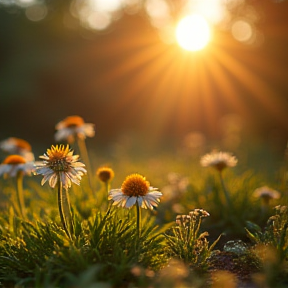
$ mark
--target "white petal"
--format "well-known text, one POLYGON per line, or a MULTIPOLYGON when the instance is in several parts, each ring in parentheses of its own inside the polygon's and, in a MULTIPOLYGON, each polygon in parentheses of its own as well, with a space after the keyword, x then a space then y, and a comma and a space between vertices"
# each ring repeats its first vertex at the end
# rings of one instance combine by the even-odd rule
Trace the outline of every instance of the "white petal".
POLYGON ((123 207, 124 206, 127 200, 127 197, 125 196, 121 196, 123 197, 119 197, 119 198, 114 200, 113 203, 113 205, 117 205, 118 207, 121 206, 123 207), (124 205, 123 204, 124 202, 124 205))
POLYGON ((147 202, 148 202, 154 206, 157 206, 160 201, 160 199, 158 198, 156 198, 151 195, 148 195, 148 194, 143 197, 147 202))
POLYGON ((138 197, 135 197, 131 196, 133 197, 128 197, 128 199, 127 199, 125 207, 127 208, 131 208, 134 204, 135 205, 137 198, 138 197))
POLYGON ((46 182, 46 181, 50 179, 50 178, 53 174, 54 173, 47 175, 45 175, 41 181, 41 185, 43 186, 46 182))
MULTIPOLYGON (((142 206, 143 200, 142 196, 138 196, 137 199, 138 204, 141 208, 142 206)), ((145 208, 144 206, 143 208, 145 208)))
POLYGON ((127 201, 128 198, 129 197, 123 194, 122 196, 117 199, 117 200, 113 202, 113 205, 117 205, 119 207, 124 207, 127 201))
POLYGON ((108 200, 114 199, 113 200, 113 201, 118 202, 122 199, 128 197, 122 193, 121 193, 119 194, 116 195, 116 194, 112 196, 108 196, 108 200))
POLYGON ((113 189, 109 191, 108 196, 108 198, 109 196, 111 200, 112 199, 114 195, 123 194, 121 190, 122 189, 113 189))
POLYGON ((58 180, 58 176, 55 172, 54 175, 53 173, 49 180, 49 185, 53 188, 55 188, 55 186, 58 180))
POLYGON ((85 134, 87 135, 85 136, 92 137, 95 135, 94 124, 86 123, 83 126, 84 130, 83 128, 85 134))
POLYGON ((152 195, 159 198, 160 197, 163 195, 160 191, 154 191, 156 190, 152 191, 146 194, 147 195, 152 195))
POLYGON ((36 167, 36 172, 37 174, 41 174, 44 175, 48 173, 49 174, 53 173, 55 172, 51 169, 47 167, 44 167, 40 168, 36 167))
POLYGON ((0 167, 0 176, 8 172, 9 168, 7 164, 1 164, 0 167))
POLYGON ((39 156, 40 159, 49 160, 49 155, 48 157, 45 153, 44 155, 39 156))
POLYGON ((87 172, 87 170, 85 168, 81 167, 77 167, 74 169, 78 172, 76 173, 82 172, 80 173, 86 174, 87 172))
POLYGON ((150 209, 153 209, 153 206, 158 206, 158 204, 160 201, 159 197, 163 194, 161 192, 161 195, 158 195, 152 192, 153 193, 149 193, 144 196, 143 197, 143 201, 144 201, 146 206, 150 209))
POLYGON ((122 199, 119 203, 118 208, 120 205, 123 209, 124 208, 129 197, 129 196, 124 195, 122 198, 122 199))
POLYGON ((75 168, 78 167, 85 167, 85 164, 81 162, 75 162, 75 164, 74 162, 72 166, 75 168))

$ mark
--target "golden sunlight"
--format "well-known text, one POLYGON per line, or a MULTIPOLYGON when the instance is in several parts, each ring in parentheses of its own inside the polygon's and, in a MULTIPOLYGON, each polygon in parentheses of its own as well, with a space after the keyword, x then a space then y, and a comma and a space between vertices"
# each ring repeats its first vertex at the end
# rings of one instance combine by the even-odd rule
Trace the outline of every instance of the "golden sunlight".
POLYGON ((192 14, 194 15, 189 15, 181 19, 177 26, 176 31, 176 37, 179 45, 186 50, 193 51, 197 51, 203 49, 208 43, 211 37, 210 28, 206 19, 202 16, 197 14, 192 14))

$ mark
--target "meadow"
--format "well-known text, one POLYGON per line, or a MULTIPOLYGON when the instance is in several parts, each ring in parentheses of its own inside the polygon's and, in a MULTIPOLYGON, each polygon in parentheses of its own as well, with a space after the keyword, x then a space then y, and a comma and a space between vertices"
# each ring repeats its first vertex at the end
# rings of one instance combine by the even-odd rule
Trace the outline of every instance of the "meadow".
POLYGON ((87 148, 86 143, 94 134, 93 126, 73 116, 65 119, 56 125, 55 144, 47 143, 47 151, 34 157, 30 144, 16 137, 1 141, 0 193, 0 287, 83 287, 87 288, 140 287, 186 288, 219 287, 268 287, 279 288, 288 286, 287 253, 288 238, 286 234, 288 222, 287 193, 287 155, 274 155, 268 147, 241 145, 229 151, 220 150, 219 145, 198 143, 192 138, 192 144, 162 151, 141 153, 141 144, 136 141, 127 146, 118 144, 105 153, 87 148), (212 150, 214 146, 219 150, 212 150))

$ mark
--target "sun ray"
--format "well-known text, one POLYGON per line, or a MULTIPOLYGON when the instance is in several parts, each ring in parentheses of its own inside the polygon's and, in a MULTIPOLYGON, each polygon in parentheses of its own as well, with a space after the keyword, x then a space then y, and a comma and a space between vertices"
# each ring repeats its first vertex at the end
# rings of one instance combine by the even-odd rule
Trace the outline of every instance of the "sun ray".
POLYGON ((233 80, 231 74, 226 67, 225 69, 224 69, 220 59, 216 54, 212 56, 214 61, 210 61, 209 65, 209 69, 211 72, 214 82, 214 86, 217 91, 220 94, 222 94, 226 96, 222 96, 227 100, 227 105, 229 106, 235 111, 239 110, 240 111, 246 115, 248 114, 248 107, 245 103, 244 101, 241 101, 241 97, 238 95, 239 93, 236 88, 233 82, 233 80))
POLYGON ((215 82, 215 71, 211 67, 211 61, 208 63, 204 63, 207 64, 198 70, 200 75, 199 80, 199 86, 202 87, 203 92, 202 103, 202 108, 206 117, 202 117, 205 122, 208 132, 213 137, 219 136, 217 134, 217 125, 219 114, 217 102, 217 97, 219 96, 215 92, 215 85, 213 85, 215 82))
MULTIPOLYGON (((165 135, 183 135, 192 130, 202 130, 215 137, 219 136, 219 121, 223 113, 240 113, 244 118, 253 120, 259 116, 255 113, 257 106, 261 111, 263 120, 264 110, 268 117, 274 117, 282 122, 287 121, 287 103, 281 102, 271 87, 264 82, 264 78, 258 76, 257 71, 263 71, 266 77, 273 77, 273 73, 260 61, 261 57, 253 59, 254 51, 247 49, 240 50, 244 53, 239 54, 240 44, 225 35, 214 35, 213 40, 207 48, 194 53, 183 50, 175 43, 169 46, 160 42, 158 36, 151 32, 131 37, 129 32, 115 44, 107 43, 98 45, 94 52, 97 56, 109 53, 110 60, 108 65, 100 60, 101 76, 95 81, 92 76, 88 84, 89 90, 97 89, 98 93, 106 96, 106 87, 112 84, 115 88, 113 95, 107 95, 107 101, 104 97, 99 100, 109 102, 109 114, 114 116, 106 120, 112 122, 121 117, 122 125, 141 131, 149 130, 149 135, 156 140, 165 135)), ((274 78, 283 77, 280 72, 276 72, 274 78)), ((92 44, 90 54, 93 49, 92 44)))
POLYGON ((260 108, 264 108, 268 113, 283 123, 287 120, 287 113, 286 111, 287 107, 285 104, 284 108, 279 101, 279 97, 276 102, 275 94, 271 88, 256 74, 252 72, 248 69, 240 62, 236 60, 230 55, 228 53, 224 53, 222 50, 218 50, 217 54, 223 66, 230 70, 230 73, 234 74, 237 80, 242 83, 241 87, 245 94, 245 89, 250 95, 252 93, 253 97, 248 101, 254 101, 256 105, 260 108))

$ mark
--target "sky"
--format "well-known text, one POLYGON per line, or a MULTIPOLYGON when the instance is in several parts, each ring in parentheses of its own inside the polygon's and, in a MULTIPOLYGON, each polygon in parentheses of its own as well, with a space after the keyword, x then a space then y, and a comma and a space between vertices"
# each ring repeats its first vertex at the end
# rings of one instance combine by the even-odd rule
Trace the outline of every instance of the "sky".
POLYGON ((287 70, 288 64, 287 1, 231 1, 228 11, 210 5, 219 1, 203 1, 204 7, 197 7, 197 1, 146 1, 145 5, 139 1, 71 1, 69 6, 67 1, 34 2, 30 0, 9 2, 1 0, 0 5, 0 35, 0 107, 0 138, 19 137, 38 144, 53 143, 56 123, 71 115, 80 115, 87 123, 95 123, 97 142, 103 144, 112 142, 126 135, 134 135, 152 143, 164 145, 169 142, 180 142, 190 133, 202 133, 210 140, 224 138, 231 129, 250 139, 258 138, 272 144, 286 145, 288 132, 288 85, 287 70), (174 32, 177 22, 189 13, 197 11, 208 19, 212 35, 210 43, 201 51, 187 51, 178 44, 174 32), (179 8, 176 4, 181 2, 183 7, 179 8))

